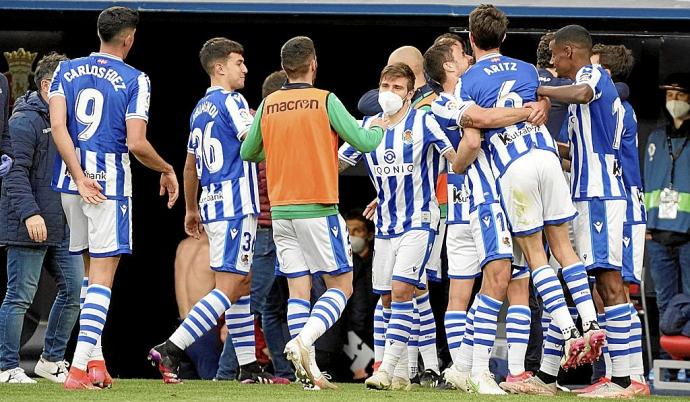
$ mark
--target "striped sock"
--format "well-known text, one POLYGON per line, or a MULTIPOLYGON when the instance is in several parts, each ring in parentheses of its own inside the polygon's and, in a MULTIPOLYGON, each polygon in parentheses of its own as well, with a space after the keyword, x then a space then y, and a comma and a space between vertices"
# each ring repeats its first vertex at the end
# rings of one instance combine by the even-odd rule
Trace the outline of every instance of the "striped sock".
MULTIPOLYGON (((101 340, 102 336, 98 336, 96 342, 96 343, 93 347, 89 357, 89 361, 104 360, 102 349, 101 340)), ((83 279, 81 288, 80 293, 80 310, 82 310, 85 303, 85 300, 89 283, 89 279, 86 275, 83 279)))
POLYGON ((436 323, 430 303, 429 293, 416 298, 416 302, 419 313, 420 324, 419 337, 419 350, 424 364, 424 368, 433 370, 437 373, 440 373, 439 368, 436 344, 436 323))
POLYGON ((568 309, 570 316, 574 323, 576 323, 579 315, 577 307, 568 306, 568 309))
POLYGON ((418 360, 419 354, 419 343, 418 345, 420 330, 420 320, 418 308, 415 306, 412 313, 413 321, 410 327, 410 334, 407 346, 407 362, 409 366, 409 377, 412 378, 418 374, 419 366, 418 360))
POLYGON ((248 295, 239 298, 225 313, 225 317, 228 334, 231 338, 232 342, 239 365, 242 366, 256 361, 254 322, 254 316, 250 311, 250 296, 248 295))
POLYGON ((413 301, 406 302, 391 302, 392 313, 386 333, 386 344, 381 369, 387 373, 392 374, 401 356, 407 349, 407 344, 411 331, 410 327, 413 320, 413 301))
POLYGON ((549 326, 544 342, 544 347, 542 360, 540 370, 541 371, 552 376, 557 376, 560 368, 560 361, 563 355, 564 340, 563 335, 558 327, 552 321, 549 326))
POLYGON ((631 320, 630 313, 630 309, 629 304, 625 303, 617 305, 605 307, 606 324, 606 335, 609 352, 611 357, 612 377, 628 377, 630 374, 630 368, 629 349, 631 320))
POLYGON ((288 299, 287 312, 287 319, 288 327, 291 339, 293 339, 300 334, 310 315, 311 306, 309 301, 295 298, 288 299))
POLYGON ((72 366, 81 370, 85 370, 93 348, 102 334, 103 328, 105 324, 111 297, 111 289, 101 285, 93 284, 88 287, 83 308, 81 311, 79 323, 80 327, 78 339, 72 363, 72 366))
POLYGON ((231 307, 230 301, 224 293, 218 289, 214 289, 196 303, 188 315, 174 333, 170 336, 169 340, 183 351, 198 339, 217 325, 218 318, 227 310, 231 307))
POLYGON ((478 296, 479 302, 474 319, 474 344, 472 364, 472 376, 475 377, 479 376, 485 372, 489 371, 489 361, 495 340, 497 327, 498 315, 502 302, 483 294, 478 296))
POLYGON ((391 308, 384 308, 380 298, 374 313, 374 352, 375 362, 381 362, 383 358, 385 343, 385 332, 390 318, 391 312, 391 308))
POLYGON ((510 374, 515 375, 519 375, 525 371, 525 357, 529 340, 531 317, 531 311, 528 306, 520 305, 512 305, 508 307, 506 319, 506 334, 508 345, 508 363, 510 374))
POLYGON ((476 295, 472 304, 467 314, 465 333, 463 337, 462 343, 458 352, 458 357, 457 362, 453 362, 458 366, 457 368, 461 371, 471 371, 472 366, 474 343, 474 316, 479 303, 479 295, 476 295))
POLYGON ((570 334, 570 332, 575 326, 567 308, 562 287, 555 273, 551 267, 547 265, 534 270, 532 274, 533 281, 542 300, 545 308, 549 313, 555 323, 556 327, 560 329, 563 334, 570 334))
POLYGON ((548 329, 551 322, 551 317, 549 313, 547 312, 545 308, 544 308, 542 312, 541 320, 542 332, 544 341, 545 340, 547 336, 548 329))
POLYGON ((444 322, 449 351, 454 364, 458 361, 458 355, 459 351, 465 331, 465 327, 467 319, 467 311, 446 311, 444 322))
MULTIPOLYGON (((604 360, 605 368, 605 377, 611 379, 611 359, 608 348, 608 344, 604 344, 602 351, 602 356, 604 360)), ((606 321, 605 314, 597 314, 598 322, 601 329, 606 330, 606 321)))
POLYGON ((637 311, 633 305, 629 303, 631 314, 630 339, 629 347, 630 359, 630 371, 631 375, 635 376, 635 380, 640 381, 640 377, 644 376, 644 367, 642 351, 642 331, 641 322, 637 311))
POLYGON ((325 291, 314 305, 310 316, 299 335, 305 346, 309 347, 313 345, 315 341, 337 322, 345 308, 347 302, 347 298, 343 292, 336 288, 331 288, 325 291))
POLYGON ((590 291, 588 278, 585 267, 580 261, 570 266, 562 268, 563 277, 571 294, 572 298, 575 303, 583 324, 588 322, 595 321, 597 316, 590 291))
POLYGON ((80 310, 83 309, 87 292, 87 291, 89 284, 89 280, 88 276, 84 276, 83 279, 81 288, 80 293, 80 310))

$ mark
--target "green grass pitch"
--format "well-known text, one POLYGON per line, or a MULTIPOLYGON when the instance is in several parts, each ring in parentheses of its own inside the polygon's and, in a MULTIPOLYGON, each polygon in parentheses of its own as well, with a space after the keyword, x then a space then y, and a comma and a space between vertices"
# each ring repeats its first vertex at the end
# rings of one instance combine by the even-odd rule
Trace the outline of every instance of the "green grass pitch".
MULTIPOLYGON (((176 401, 212 401, 216 400, 245 402, 256 401, 312 401, 317 402, 340 401, 365 402, 369 401, 412 402, 451 401, 518 401, 523 402, 556 400, 560 401, 575 400, 582 401, 573 394, 561 393, 555 397, 523 396, 481 396, 466 394, 459 391, 420 389, 407 392, 401 391, 378 391, 366 390, 363 384, 339 384, 339 389, 332 391, 306 391, 297 385, 244 385, 234 382, 188 381, 179 385, 167 385, 158 380, 116 380, 113 388, 108 390, 88 391, 66 391, 59 385, 40 380, 37 385, 9 384, 0 384, 0 401, 115 401, 153 401, 157 400, 176 401)), ((688 400, 687 398, 654 396, 645 398, 635 398, 639 400, 688 400)))

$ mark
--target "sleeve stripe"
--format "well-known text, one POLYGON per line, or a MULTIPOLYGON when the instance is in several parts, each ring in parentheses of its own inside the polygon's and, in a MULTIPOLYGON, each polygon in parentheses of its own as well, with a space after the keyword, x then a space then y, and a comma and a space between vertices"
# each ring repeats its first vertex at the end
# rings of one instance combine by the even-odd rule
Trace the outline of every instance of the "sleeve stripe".
POLYGON ((148 111, 147 102, 149 91, 149 86, 148 81, 145 74, 141 73, 137 78, 138 82, 138 89, 135 112, 130 114, 134 114, 148 116, 148 111))
POLYGON ((340 160, 341 160, 347 163, 352 166, 354 166, 358 163, 356 161, 351 159, 348 157, 347 157, 341 153, 341 154, 338 155, 340 160))

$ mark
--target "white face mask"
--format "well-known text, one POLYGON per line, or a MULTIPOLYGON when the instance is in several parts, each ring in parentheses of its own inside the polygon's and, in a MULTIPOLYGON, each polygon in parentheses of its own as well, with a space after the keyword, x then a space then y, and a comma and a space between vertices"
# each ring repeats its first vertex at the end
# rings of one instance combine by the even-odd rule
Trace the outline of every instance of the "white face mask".
POLYGON ((353 252, 353 253, 358 254, 363 251, 366 245, 366 241, 364 238, 357 236, 350 236, 351 247, 353 252))
POLYGON ((674 119, 679 119, 686 116, 690 110, 690 105, 688 102, 677 100, 670 100, 666 102, 666 109, 674 119))
POLYGON ((399 96, 394 93, 390 91, 384 92, 379 92, 378 101, 385 115, 389 116, 394 114, 398 112, 402 108, 403 104, 403 100, 399 96))

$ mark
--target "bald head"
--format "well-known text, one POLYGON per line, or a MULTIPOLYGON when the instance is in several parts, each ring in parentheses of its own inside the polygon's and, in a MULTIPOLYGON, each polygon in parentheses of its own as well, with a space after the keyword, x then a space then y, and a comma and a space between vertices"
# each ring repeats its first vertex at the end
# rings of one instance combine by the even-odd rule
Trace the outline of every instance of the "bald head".
POLYGON ((414 73, 416 78, 415 83, 415 88, 419 88, 425 84, 423 69, 424 58, 421 52, 416 48, 412 46, 403 46, 393 51, 390 55, 387 64, 390 65, 397 63, 403 63, 409 66, 414 73))

